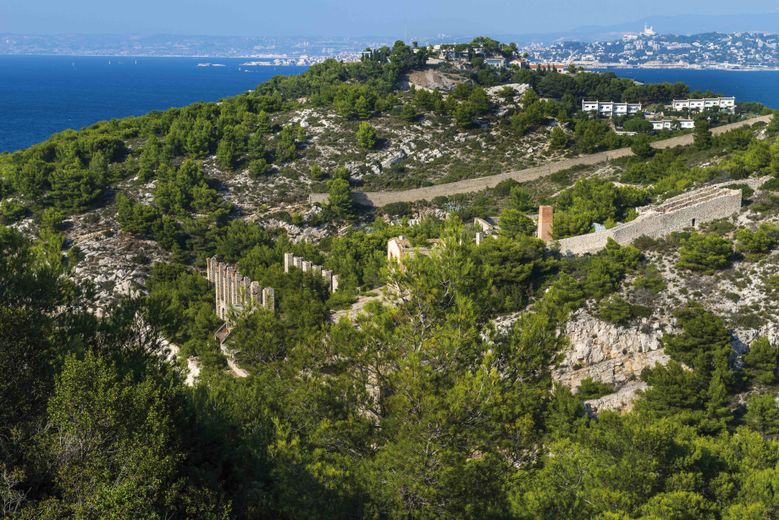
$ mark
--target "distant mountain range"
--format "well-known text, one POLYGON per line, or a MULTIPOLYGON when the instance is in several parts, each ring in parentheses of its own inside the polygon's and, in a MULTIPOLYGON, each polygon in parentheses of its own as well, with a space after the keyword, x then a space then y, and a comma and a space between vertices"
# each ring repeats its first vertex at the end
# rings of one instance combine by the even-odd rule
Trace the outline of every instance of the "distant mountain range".
POLYGON ((241 37, 194 35, 189 36, 175 35, 87 35, 81 34, 31 35, 0 33, 0 55, 72 55, 95 56, 181 56, 204 57, 246 57, 295 62, 301 59, 331 57, 348 59, 358 57, 360 52, 367 47, 377 47, 387 44, 391 39, 374 38, 276 37, 241 37))
MULTIPOLYGON (((702 66, 733 65, 746 68, 779 68, 778 38, 774 35, 779 27, 779 12, 763 14, 659 16, 608 26, 586 26, 559 33, 527 34, 490 34, 497 40, 516 43, 540 60, 607 63, 628 66, 642 66, 648 63, 702 66), (652 26, 657 33, 640 34, 644 26, 652 26), (639 41, 632 41, 625 35, 634 35, 639 41)), ((346 61, 357 60, 364 49, 390 45, 396 38, 387 36, 349 37, 254 37, 155 35, 28 35, 0 33, 0 55, 50 55, 245 57, 271 61, 277 64, 310 64, 332 57, 346 61)), ((476 35, 437 35, 412 38, 421 44, 468 42, 476 35)))
POLYGON ((565 31, 547 33, 523 34, 511 34, 495 35, 500 41, 514 41, 519 44, 546 43, 563 40, 588 42, 618 39, 627 33, 638 32, 646 25, 652 26, 659 34, 690 35, 715 32, 728 33, 750 32, 755 33, 779 33, 779 12, 771 13, 726 15, 703 15, 655 16, 608 26, 593 25, 583 26, 565 31))

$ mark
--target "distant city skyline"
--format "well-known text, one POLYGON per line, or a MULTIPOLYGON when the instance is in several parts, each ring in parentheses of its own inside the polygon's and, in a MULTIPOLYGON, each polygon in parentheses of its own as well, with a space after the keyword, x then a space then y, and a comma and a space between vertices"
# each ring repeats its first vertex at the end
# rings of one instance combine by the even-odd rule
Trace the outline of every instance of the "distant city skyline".
POLYGON ((243 0, 138 0, 120 5, 102 0, 4 0, 0 23, 0 32, 36 34, 162 34, 232 36, 391 36, 404 39, 433 34, 535 34, 572 31, 588 26, 608 27, 665 17, 674 25, 672 17, 681 17, 681 27, 689 25, 689 31, 724 30, 777 30, 776 24, 764 21, 757 14, 776 15, 769 18, 774 21, 779 14, 775 0, 752 0, 736 3, 719 0, 655 0, 651 2, 626 2, 622 0, 596 0, 585 3, 578 0, 486 0, 474 3, 461 0, 396 1, 382 4, 355 0, 306 0, 295 2, 275 2, 243 0), (732 25, 742 24, 736 27, 725 27, 731 16, 735 17, 732 25))

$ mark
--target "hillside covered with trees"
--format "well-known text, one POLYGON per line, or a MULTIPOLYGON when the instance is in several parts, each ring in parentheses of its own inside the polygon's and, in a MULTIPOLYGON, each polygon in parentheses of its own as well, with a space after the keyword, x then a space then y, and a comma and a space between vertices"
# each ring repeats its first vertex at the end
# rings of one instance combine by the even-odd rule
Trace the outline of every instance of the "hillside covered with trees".
POLYGON ((709 127, 769 111, 747 104, 737 114, 709 113, 698 120, 694 146, 655 151, 648 143, 669 133, 617 134, 614 122, 589 117, 578 109, 583 97, 661 103, 690 93, 685 85, 637 85, 609 74, 493 68, 475 60, 450 91, 407 88, 409 74, 426 68, 426 51, 399 43, 351 64, 327 62, 300 76, 274 79, 240 96, 61 133, 24 151, 0 155, 0 500, 3 516, 26 518, 266 518, 766 519, 779 516, 779 366, 779 119, 713 136, 709 127), (555 206, 555 239, 633 220, 642 207, 712 183, 741 190, 744 202, 739 215, 655 240, 644 237, 625 247, 612 242, 597 254, 573 257, 536 238, 533 214, 540 203, 555 206), (352 190, 426 185, 628 145, 635 154, 603 165, 574 168, 527 183, 506 181, 486 191, 370 210, 352 204, 352 190), (276 310, 259 309, 237 316, 225 352, 213 334, 222 323, 214 312, 214 290, 204 276, 205 258, 215 256, 276 293, 276 310), (339 275, 336 293, 311 272, 283 269, 283 256, 289 251, 339 275), (401 235, 431 253, 407 258, 401 269, 387 262, 387 240, 401 235), (495 234, 476 244, 473 217, 500 216, 495 234), (624 339, 624 350, 594 352, 602 339, 592 329, 624 339), (311 190, 328 190, 328 203, 311 207, 304 199, 311 190), (604 404, 632 389, 618 407, 604 404))

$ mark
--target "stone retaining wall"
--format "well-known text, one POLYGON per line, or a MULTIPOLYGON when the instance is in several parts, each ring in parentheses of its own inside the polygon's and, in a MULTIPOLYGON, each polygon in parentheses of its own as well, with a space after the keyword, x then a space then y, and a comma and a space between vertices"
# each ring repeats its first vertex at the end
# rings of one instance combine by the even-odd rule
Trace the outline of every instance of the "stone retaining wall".
POLYGON ((740 211, 742 194, 740 190, 717 187, 706 187, 674 197, 657 206, 641 209, 638 217, 633 221, 621 224, 606 230, 559 240, 560 252, 569 255, 579 255, 597 252, 605 247, 609 237, 621 245, 628 245, 641 236, 657 238, 711 221, 732 216, 740 211))
MULTIPOLYGON (((470 179, 449 183, 400 191, 372 192, 352 192, 353 202, 359 205, 379 207, 398 202, 411 202, 421 200, 431 200, 436 197, 479 191, 494 187, 504 180, 511 179, 521 182, 527 182, 541 178, 563 170, 582 165, 592 165, 627 156, 632 153, 629 148, 625 148, 562 160, 517 171, 512 171, 490 176, 470 179)), ((312 193, 309 197, 310 203, 324 203, 328 197, 326 193, 312 193)))

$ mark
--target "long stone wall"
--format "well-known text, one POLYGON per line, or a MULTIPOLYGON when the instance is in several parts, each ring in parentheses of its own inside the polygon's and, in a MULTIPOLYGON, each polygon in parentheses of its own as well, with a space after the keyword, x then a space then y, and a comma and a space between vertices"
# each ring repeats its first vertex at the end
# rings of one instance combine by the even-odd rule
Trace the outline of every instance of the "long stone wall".
POLYGON ((339 279, 337 274, 335 274, 330 270, 324 269, 321 265, 316 265, 311 262, 306 260, 291 253, 284 253, 284 272, 288 274, 293 267, 301 270, 304 272, 311 272, 317 276, 321 276, 327 284, 331 293, 337 292, 339 285, 339 279))
POLYGON ((275 311, 275 290, 270 287, 261 288, 260 284, 241 274, 235 266, 218 261, 215 257, 206 258, 207 280, 215 286, 215 305, 216 313, 220 319, 227 321, 232 317, 230 311, 233 310, 239 313, 257 307, 263 307, 271 311, 275 311))
POLYGON ((740 211, 742 194, 741 190, 716 187, 706 187, 674 197, 657 206, 641 209, 637 218, 630 222, 624 223, 606 230, 559 240, 561 254, 578 255, 597 252, 605 247, 610 237, 621 245, 627 245, 643 235, 652 238, 659 238, 668 234, 690 228, 695 228, 704 223, 734 215, 740 211))
MULTIPOLYGON (((359 205, 380 207, 392 203, 431 200, 435 197, 474 192, 493 187, 505 180, 512 179, 521 182, 528 182, 576 166, 597 164, 632 155, 632 151, 628 147, 554 162, 525 169, 507 172, 496 175, 401 191, 363 192, 353 192, 353 201, 359 205)), ((692 133, 654 142, 650 145, 656 149, 663 149, 691 145, 694 140, 692 133)), ((761 122, 769 122, 773 116, 768 115, 717 127, 711 130, 715 136, 731 130, 761 122)), ((324 203, 328 197, 326 193, 312 193, 309 197, 310 203, 324 203)))

